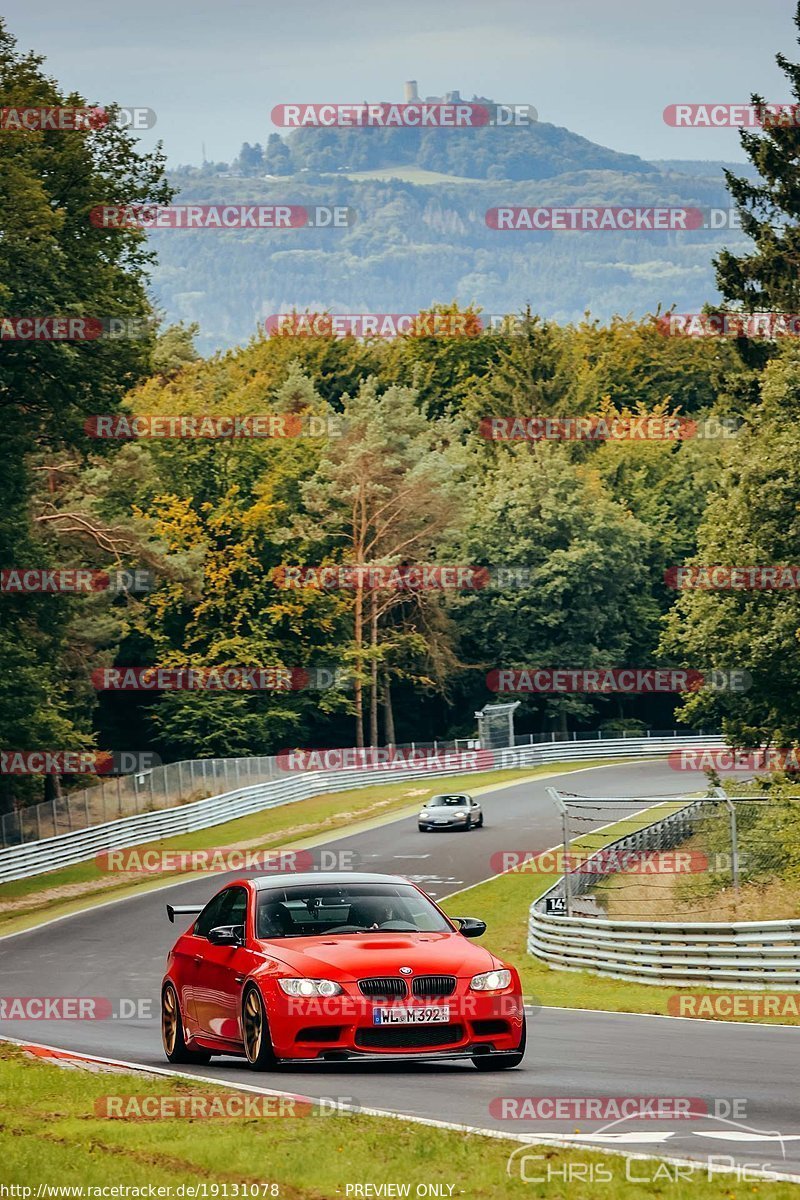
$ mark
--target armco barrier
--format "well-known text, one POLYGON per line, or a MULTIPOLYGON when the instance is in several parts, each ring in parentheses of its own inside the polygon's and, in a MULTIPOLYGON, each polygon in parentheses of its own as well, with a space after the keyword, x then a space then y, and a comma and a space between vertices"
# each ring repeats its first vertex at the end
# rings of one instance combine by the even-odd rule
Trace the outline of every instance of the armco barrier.
POLYGON ((171 808, 148 812, 64 834, 0 850, 0 883, 29 877, 90 859, 102 851, 127 847, 208 828, 252 813, 319 795, 395 780, 466 774, 465 760, 472 762, 471 770, 505 769, 587 759, 662 757, 676 747, 698 749, 718 748, 722 745, 719 735, 687 737, 645 737, 595 741, 543 743, 511 749, 463 752, 459 755, 443 755, 428 768, 347 768, 339 770, 287 773, 283 778, 242 788, 171 808))
MULTIPOLYGON (((210 758, 178 761, 128 773, 99 777, 93 785, 66 791, 45 801, 15 808, 0 815, 0 849, 54 837, 152 811, 177 807, 194 801, 275 780, 283 775, 281 756, 253 755, 248 757, 210 758)), ((470 738, 428 742, 415 741, 394 747, 395 751, 417 755, 422 751, 440 753, 474 749, 470 738)), ((515 747, 578 741, 577 734, 551 732, 549 736, 528 734, 515 739, 515 747)), ((704 731, 649 731, 645 735, 651 739, 664 736, 683 739, 703 735, 704 731)), ((617 740, 642 735, 616 734, 598 730, 584 736, 581 741, 617 740)), ((326 769, 325 763, 312 769, 326 769)), ((501 739, 497 747, 506 745, 501 739)))
MULTIPOLYGON (((527 951, 559 970, 580 970, 632 982, 684 987, 691 986, 769 990, 793 990, 800 986, 800 919, 756 922, 657 922, 606 919, 592 916, 551 914, 544 911, 546 899, 564 895, 564 877, 530 905, 527 951)), ((609 850, 665 848, 664 834, 671 825, 677 837, 687 811, 703 802, 696 802, 626 837, 610 842, 599 853, 606 855, 609 850)), ((571 892, 583 891, 600 877, 586 873, 570 875, 571 892)))

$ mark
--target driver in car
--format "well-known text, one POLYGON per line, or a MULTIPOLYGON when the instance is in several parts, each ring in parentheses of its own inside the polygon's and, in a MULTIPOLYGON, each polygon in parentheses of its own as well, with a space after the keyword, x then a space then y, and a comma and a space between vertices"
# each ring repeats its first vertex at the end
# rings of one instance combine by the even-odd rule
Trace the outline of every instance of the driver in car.
POLYGON ((376 930, 386 923, 398 919, 393 908, 389 903, 380 901, 364 902, 351 911, 351 923, 359 925, 370 930, 376 930))

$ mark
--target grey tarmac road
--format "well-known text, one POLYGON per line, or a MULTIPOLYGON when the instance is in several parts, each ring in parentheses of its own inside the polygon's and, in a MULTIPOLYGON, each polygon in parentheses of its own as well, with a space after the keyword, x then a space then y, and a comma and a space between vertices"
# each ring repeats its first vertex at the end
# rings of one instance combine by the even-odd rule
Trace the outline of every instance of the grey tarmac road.
MULTIPOLYGON (((800 1176, 800 1028, 720 1023, 550 1008, 529 1012, 528 1051, 523 1066, 511 1072, 479 1073, 468 1063, 289 1067, 274 1075, 258 1075, 239 1060, 218 1058, 194 1073, 226 1082, 277 1088, 316 1097, 347 1097, 361 1106, 534 1137, 562 1135, 589 1143, 705 1163, 710 1157, 800 1176), (496 1104, 502 1097, 684 1097, 699 1101, 692 1111, 711 1113, 676 1122, 653 1119, 552 1121, 502 1118, 496 1104)), ((45 996, 108 997, 118 1017, 91 1021, 0 1021, 0 1034, 150 1066, 162 1066, 157 1001, 166 953, 177 932, 167 920, 164 905, 203 902, 231 876, 216 874, 85 912, 0 941, 0 994, 4 997, 45 996), (119 1009, 122 998, 143 1005, 132 1018, 119 1009)), ((543 850, 559 842, 560 820, 544 789, 552 783, 589 796, 651 797, 704 787, 704 776, 672 772, 663 761, 587 769, 554 779, 511 784, 483 796, 486 828, 466 833, 420 833, 412 816, 327 842, 327 848, 352 852, 359 869, 401 873, 418 882, 439 899, 497 873, 491 856, 504 849, 543 850)), ((491 948, 491 929, 484 941, 491 948)))

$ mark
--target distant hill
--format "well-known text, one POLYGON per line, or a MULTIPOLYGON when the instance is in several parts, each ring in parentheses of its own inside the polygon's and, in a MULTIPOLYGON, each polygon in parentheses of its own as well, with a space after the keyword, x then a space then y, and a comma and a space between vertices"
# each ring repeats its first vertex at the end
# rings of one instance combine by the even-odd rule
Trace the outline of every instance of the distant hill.
POLYGON ((601 170, 645 174, 658 170, 637 156, 620 153, 594 143, 566 129, 547 123, 538 122, 522 128, 434 129, 326 129, 308 128, 295 130, 282 141, 289 153, 288 159, 280 153, 277 142, 271 139, 268 145, 268 156, 272 161, 280 155, 284 168, 280 173, 295 173, 303 168, 318 172, 351 172, 410 165, 447 175, 482 179, 541 180, 577 170, 601 170))
POLYGON ((723 177, 723 172, 726 168, 737 175, 753 180, 758 180, 758 173, 751 163, 709 160, 652 160, 650 164, 659 170, 668 173, 677 173, 694 176, 713 177, 723 177))
POLYGON ((262 156, 291 167, 292 174, 262 171, 261 149, 243 165, 259 174, 243 175, 238 167, 182 168, 171 177, 183 201, 206 203, 246 202, 345 205, 357 209, 358 221, 344 229, 156 231, 150 236, 160 259, 152 277, 155 296, 169 318, 200 323, 199 347, 204 353, 248 340, 268 316, 295 308, 341 312, 409 313, 439 302, 475 303, 488 313, 516 312, 525 307, 562 322, 579 320, 587 310, 602 320, 616 313, 636 315, 675 305, 679 311, 694 311, 717 299, 711 259, 723 247, 747 244, 740 231, 703 229, 671 233, 498 232, 485 224, 486 210, 501 204, 550 206, 622 205, 726 207, 730 204, 719 162, 691 163, 676 159, 658 164, 608 150, 556 126, 541 124, 522 130, 433 131, 435 140, 414 130, 298 130, 286 139, 273 134, 262 156))

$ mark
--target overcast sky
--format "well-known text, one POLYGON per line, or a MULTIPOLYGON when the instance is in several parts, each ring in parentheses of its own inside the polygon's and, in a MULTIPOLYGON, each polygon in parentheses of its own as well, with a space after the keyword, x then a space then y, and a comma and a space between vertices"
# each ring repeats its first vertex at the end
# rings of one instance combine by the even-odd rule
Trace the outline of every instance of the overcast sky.
POLYGON ((753 90, 774 101, 791 100, 788 85, 773 59, 779 49, 792 58, 798 56, 793 0, 677 0, 664 5, 645 0, 412 0, 294 0, 137 0, 125 7, 98 0, 12 0, 3 7, 8 25, 21 47, 45 53, 49 73, 93 102, 145 106, 158 112, 158 126, 141 142, 147 149, 160 137, 172 164, 201 161, 203 143, 210 160, 231 160, 243 141, 264 143, 272 128, 269 111, 277 103, 401 99, 403 80, 417 79, 422 96, 457 89, 467 98, 475 93, 511 103, 533 103, 541 120, 561 125, 608 147, 648 158, 742 159, 736 130, 672 129, 663 124, 662 109, 673 102, 744 102, 753 90))

